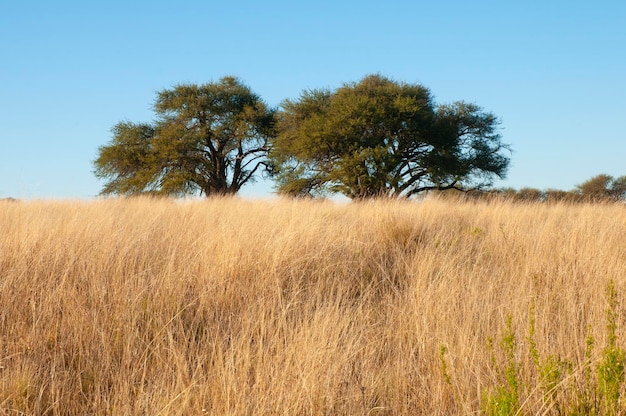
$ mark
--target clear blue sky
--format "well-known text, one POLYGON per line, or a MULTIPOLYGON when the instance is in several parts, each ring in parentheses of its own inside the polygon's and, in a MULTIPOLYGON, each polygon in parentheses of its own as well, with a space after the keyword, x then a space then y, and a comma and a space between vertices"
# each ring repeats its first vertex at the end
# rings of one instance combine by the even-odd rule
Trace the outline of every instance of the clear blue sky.
MULTIPOLYGON (((229 74, 239 77, 270 104, 277 106, 284 98, 297 98, 302 89, 339 86, 377 72, 405 82, 417 82, 429 87, 439 103, 463 100, 476 103, 501 117, 503 140, 514 148, 508 179, 495 185, 500 186, 570 189, 596 174, 626 175, 626 1, 552 0, 515 2, 501 1, 362 1, 319 0, 315 2, 277 1, 62 1, 4 0, 0 5, 0 197, 35 198, 90 198, 98 194, 102 184, 91 174, 98 147, 110 141, 112 126, 122 120, 141 122, 153 120, 152 106, 156 91, 181 83, 205 83, 229 74)), ((243 195, 264 196, 272 191, 271 183, 260 183, 246 187, 243 195)))

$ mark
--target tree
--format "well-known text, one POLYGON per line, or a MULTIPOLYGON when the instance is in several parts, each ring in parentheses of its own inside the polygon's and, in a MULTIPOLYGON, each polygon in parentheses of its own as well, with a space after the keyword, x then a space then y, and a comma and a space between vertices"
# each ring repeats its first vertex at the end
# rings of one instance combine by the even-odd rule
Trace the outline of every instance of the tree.
POLYGON ((508 147, 501 143, 497 130, 498 120, 493 114, 484 112, 476 105, 462 102, 436 106, 428 89, 420 85, 400 83, 378 75, 369 75, 357 83, 346 84, 335 91, 325 90, 305 90, 297 101, 285 100, 278 118, 278 134, 269 153, 273 171, 277 179, 279 192, 294 195, 316 195, 337 191, 354 200, 376 196, 410 197, 424 191, 454 189, 464 190, 480 188, 491 184, 494 177, 503 177, 510 161, 502 153, 508 147))
POLYGON ((216 195, 234 194, 246 183, 254 180, 254 175, 265 162, 269 141, 274 135, 275 111, 268 108, 264 102, 237 78, 225 77, 218 82, 201 85, 178 85, 172 89, 159 92, 154 107, 158 119, 153 124, 121 122, 112 128, 113 140, 107 145, 99 148, 98 158, 94 161, 96 177, 108 180, 100 194, 136 194, 149 193, 165 195, 183 195, 187 194, 216 195))
POLYGON ((544 190, 544 201, 551 203, 558 203, 562 202, 573 203, 580 202, 580 196, 576 192, 560 190, 561 189, 551 189, 544 190))
POLYGON ((607 199, 609 195, 609 189, 610 183, 613 179, 610 175, 600 174, 588 180, 581 184, 576 186, 578 193, 586 200, 596 200, 607 199))
POLYGON ((610 190, 612 198, 616 200, 622 200, 620 201, 626 200, 626 176, 621 176, 614 179, 611 184, 610 190))
POLYGON ((618 178, 613 178, 612 176, 605 174, 599 174, 581 184, 576 186, 576 191, 584 200, 593 201, 609 200, 616 201, 626 199, 626 176, 622 176, 618 178))
POLYGON ((537 202, 542 201, 546 197, 545 193, 538 189, 529 187, 525 187, 518 190, 513 199, 518 201, 533 202, 537 202))

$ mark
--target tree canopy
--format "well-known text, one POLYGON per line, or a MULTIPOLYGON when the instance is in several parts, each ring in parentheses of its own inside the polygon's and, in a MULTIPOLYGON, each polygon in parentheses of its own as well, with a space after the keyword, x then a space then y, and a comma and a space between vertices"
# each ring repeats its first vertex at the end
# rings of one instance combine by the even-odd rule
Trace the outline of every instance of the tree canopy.
POLYGON ((600 174, 593 177, 581 184, 576 186, 576 192, 581 196, 583 200, 592 201, 612 200, 615 201, 626 199, 626 176, 623 176, 616 178, 606 174, 600 174))
POLYGON ((179 85, 171 89, 159 92, 154 107, 158 119, 153 123, 120 122, 112 128, 113 138, 108 145, 100 147, 98 156, 94 163, 96 176, 107 180, 101 194, 138 194, 147 193, 169 195, 199 194, 208 196, 236 193, 245 184, 253 180, 260 166, 264 165, 269 143, 274 134, 275 110, 269 108, 262 100, 237 78, 224 76, 220 81, 201 85, 179 85))
POLYGON ((304 91, 298 100, 285 100, 278 116, 278 133, 270 151, 271 166, 278 183, 278 192, 293 195, 314 195, 337 191, 354 200, 376 196, 397 197, 410 197, 422 191, 452 189, 466 190, 490 185, 495 177, 504 177, 510 160, 503 153, 509 148, 501 142, 497 118, 474 104, 459 102, 447 105, 436 105, 428 89, 418 84, 401 83, 379 75, 369 75, 357 83, 346 84, 334 91, 323 89, 304 91))

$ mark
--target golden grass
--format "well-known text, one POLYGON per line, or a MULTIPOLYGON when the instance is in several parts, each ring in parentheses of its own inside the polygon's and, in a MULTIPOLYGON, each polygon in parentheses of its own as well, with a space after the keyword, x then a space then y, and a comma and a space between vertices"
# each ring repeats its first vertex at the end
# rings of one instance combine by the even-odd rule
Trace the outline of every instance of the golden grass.
MULTIPOLYGON (((537 387, 540 381, 528 350, 529 310, 534 303, 537 351, 544 356, 555 354, 572 364, 559 394, 572 402, 583 380, 587 332, 597 340, 592 359, 598 361, 606 341, 606 286, 612 278, 619 295, 626 293, 626 207, 619 205, 560 205, 454 202, 431 199, 421 203, 377 202, 338 206, 328 202, 219 199, 186 203, 138 198, 84 202, 59 201, 0 202, 0 410, 7 414, 214 415, 442 415, 478 413, 486 391, 502 381, 486 344, 491 336, 497 349, 509 315, 517 337, 520 378, 525 381, 520 396, 526 415, 549 411, 537 387), (442 344, 446 349, 447 383, 440 357, 442 344)), ((626 345, 620 325, 617 344, 626 345)))

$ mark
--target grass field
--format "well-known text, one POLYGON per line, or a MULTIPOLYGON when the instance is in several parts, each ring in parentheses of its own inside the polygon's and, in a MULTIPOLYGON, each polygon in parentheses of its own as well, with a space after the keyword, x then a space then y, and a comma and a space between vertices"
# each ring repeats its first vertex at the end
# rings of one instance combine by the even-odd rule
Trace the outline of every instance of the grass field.
POLYGON ((626 288, 626 207, 619 205, 524 204, 427 200, 421 203, 377 202, 344 205, 307 201, 250 201, 223 199, 189 202, 134 198, 85 202, 63 201, 0 202, 0 410, 3 414, 100 415, 443 415, 491 414, 528 414, 608 414, 626 409, 607 389, 606 365, 616 375, 618 394, 624 388, 619 377, 621 346, 626 346, 623 324, 626 288))

